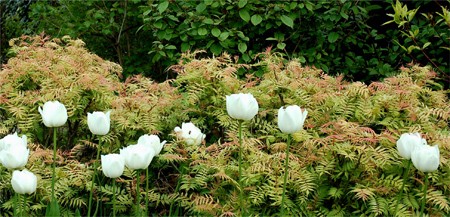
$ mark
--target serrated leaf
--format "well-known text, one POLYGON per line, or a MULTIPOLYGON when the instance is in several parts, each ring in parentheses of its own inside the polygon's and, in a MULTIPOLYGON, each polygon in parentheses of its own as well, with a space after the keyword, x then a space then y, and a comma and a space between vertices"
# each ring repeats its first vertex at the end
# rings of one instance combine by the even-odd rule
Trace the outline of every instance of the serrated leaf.
POLYGON ((242 20, 245 20, 243 21, 248 22, 250 20, 250 16, 249 12, 245 9, 243 9, 239 11, 239 14, 242 20))
POLYGON ((256 14, 252 16, 251 19, 252 24, 255 26, 261 23, 262 21, 262 17, 260 15, 256 14))
POLYGON ((219 37, 221 33, 221 30, 217 28, 213 28, 211 31, 211 34, 215 37, 219 37))
POLYGON ((243 53, 247 50, 247 46, 246 43, 240 42, 238 45, 238 50, 242 53, 243 53))
POLYGON ((169 5, 169 1, 163 1, 165 2, 161 2, 157 7, 157 9, 159 13, 163 13, 168 7, 169 5))
POLYGON ((241 8, 242 8, 246 5, 248 1, 246 0, 240 0, 238 4, 238 7, 241 8))
POLYGON ((331 32, 328 36, 328 40, 330 43, 334 43, 339 38, 339 34, 335 32, 331 32))
POLYGON ((282 15, 281 17, 281 21, 286 25, 292 28, 293 28, 293 23, 294 25, 292 18, 289 17, 285 15, 282 15))

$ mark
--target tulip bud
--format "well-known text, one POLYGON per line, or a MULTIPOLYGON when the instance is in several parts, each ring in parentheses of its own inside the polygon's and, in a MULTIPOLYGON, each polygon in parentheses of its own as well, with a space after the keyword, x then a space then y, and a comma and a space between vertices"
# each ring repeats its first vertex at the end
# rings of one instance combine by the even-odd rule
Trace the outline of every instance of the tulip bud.
POLYGON ((109 132, 110 128, 110 111, 109 111, 105 113, 103 112, 98 112, 88 113, 87 117, 87 121, 89 129, 93 134, 98 135, 105 135, 109 132))
POLYGON ((154 135, 150 135, 144 134, 146 135, 142 135, 138 140, 138 144, 147 145, 154 149, 155 155, 159 155, 163 147, 166 142, 165 140, 162 142, 160 142, 160 138, 158 136, 154 135))
POLYGON ((226 105, 227 111, 230 116, 235 119, 246 120, 251 120, 258 112, 259 107, 257 102, 253 95, 249 93, 247 94, 240 93, 238 94, 234 94, 227 96, 226 97, 226 105))
POLYGON ((10 147, 18 145, 23 145, 21 146, 27 147, 27 139, 26 135, 22 135, 22 137, 18 137, 17 132, 16 133, 5 136, 4 138, 0 140, 0 151, 9 149, 10 147))
POLYGON ((135 145, 131 145, 127 147, 120 150, 120 155, 122 155, 125 161, 125 165, 130 169, 134 170, 139 169, 145 169, 148 167, 152 160, 155 155, 154 149, 150 147, 145 145, 137 144, 135 145))
POLYGON ((396 144, 397 149, 399 153, 399 155, 406 159, 411 159, 411 154, 416 147, 421 145, 424 141, 421 137, 419 133, 405 133, 401 135, 396 144))
POLYGON ((11 183, 13 188, 16 193, 23 194, 31 194, 35 192, 37 187, 37 176, 32 173, 25 169, 22 171, 15 170, 12 175, 11 183))
POLYGON ((13 146, 12 146, 7 149, 0 152, 0 161, 3 165, 5 167, 9 169, 15 169, 23 167, 27 164, 28 159, 29 155, 29 149, 28 149, 24 146, 20 144, 17 145, 13 146))
POLYGON ((173 130, 177 133, 177 136, 182 138, 188 145, 200 145, 203 140, 206 136, 206 135, 202 133, 200 129, 196 127, 193 123, 189 122, 190 123, 182 123, 182 127, 177 127, 173 130))
POLYGON ((39 106, 38 110, 42 117, 45 126, 50 127, 59 127, 65 124, 68 118, 67 111, 64 105, 57 101, 49 101, 44 104, 43 109, 39 106))
POLYGON ((426 172, 432 172, 438 169, 440 161, 440 156, 439 149, 437 145, 433 146, 430 146, 426 144, 422 144, 424 145, 419 145, 415 147, 411 154, 411 159, 413 163, 413 164, 419 171, 426 172))
POLYGON ((303 127, 308 111, 304 110, 303 113, 300 107, 296 105, 291 105, 293 106, 287 106, 286 108, 282 107, 278 110, 278 126, 280 130, 284 133, 291 134, 300 131, 303 127))
POLYGON ((116 154, 109 154, 107 155, 101 155, 101 160, 102 170, 105 176, 111 178, 117 178, 121 176, 123 174, 125 165, 125 161, 122 155, 116 154))

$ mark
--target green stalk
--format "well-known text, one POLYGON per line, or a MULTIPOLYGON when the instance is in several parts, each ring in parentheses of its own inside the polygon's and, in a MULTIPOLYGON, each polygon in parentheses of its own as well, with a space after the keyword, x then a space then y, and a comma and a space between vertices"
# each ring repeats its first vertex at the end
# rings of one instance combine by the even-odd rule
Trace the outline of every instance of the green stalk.
POLYGON ((140 170, 135 171, 137 172, 136 177, 137 178, 136 183, 136 202, 137 200, 136 207, 136 216, 141 216, 140 209, 140 170))
POLYGON ((242 145, 243 147, 242 140, 242 121, 239 121, 239 153, 238 166, 239 176, 238 181, 240 190, 239 195, 239 203, 241 215, 243 215, 243 188, 241 180, 242 176, 242 168, 241 163, 242 165, 242 145))
POLYGON ((149 180, 148 175, 149 177, 148 171, 148 167, 146 170, 146 181, 145 196, 145 202, 146 206, 145 207, 147 214, 148 217, 149 213, 149 204, 148 206, 149 202, 148 192, 149 190, 149 182, 148 178, 149 180))
POLYGON ((23 199, 24 205, 24 209, 26 213, 27 201, 27 196, 26 195, 22 196, 24 197, 24 201, 23 199))
MULTIPOLYGON (((184 174, 184 164, 182 164, 184 163, 180 164, 180 177, 177 182, 176 189, 175 187, 175 192, 178 192, 181 184, 181 180, 184 174)), ((173 216, 172 213, 174 202, 172 202, 170 206, 169 212, 169 216, 173 216)))
POLYGON ((424 213, 424 209, 426 201, 427 190, 428 182, 428 173, 425 172, 425 177, 424 192, 423 200, 421 206, 420 216, 422 217, 424 213))
POLYGON ((57 137, 57 129, 56 127, 52 129, 54 129, 53 138, 53 156, 52 173, 52 179, 51 188, 52 190, 51 195, 52 193, 51 200, 54 201, 55 201, 55 178, 56 174, 55 170, 56 164, 56 159, 57 137))
POLYGON ((116 180, 117 179, 113 178, 113 217, 117 216, 116 215, 116 211, 115 207, 116 201, 116 180))
POLYGON ((14 209, 13 214, 14 216, 18 216, 18 210, 17 212, 18 208, 17 204, 18 202, 18 193, 16 193, 14 198, 13 205, 14 209))
POLYGON ((281 204, 281 216, 285 216, 284 211, 285 211, 284 206, 285 197, 286 191, 287 179, 288 175, 289 163, 289 155, 291 139, 291 135, 289 134, 288 134, 287 145, 286 151, 285 166, 285 172, 284 177, 283 188, 281 204))
POLYGON ((97 153, 96 158, 94 162, 93 167, 94 170, 91 184, 89 200, 88 211, 88 216, 90 217, 92 206, 92 202, 93 190, 96 176, 97 170, 97 162, 99 158, 100 154, 100 146, 101 148, 100 142, 100 138, 99 140, 97 149, 97 153))
POLYGON ((411 160, 408 160, 408 163, 406 169, 403 174, 403 181, 402 185, 401 190, 397 197, 397 203, 396 201, 395 211, 394 215, 396 215, 398 208, 399 203, 403 195, 404 185, 405 187, 406 180, 408 176, 411 164, 411 160))

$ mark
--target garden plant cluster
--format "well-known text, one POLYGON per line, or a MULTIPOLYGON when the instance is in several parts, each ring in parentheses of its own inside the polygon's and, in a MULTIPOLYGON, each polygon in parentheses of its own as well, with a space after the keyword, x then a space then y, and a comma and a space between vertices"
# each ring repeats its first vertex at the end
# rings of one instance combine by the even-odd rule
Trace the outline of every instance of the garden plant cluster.
POLYGON ((448 94, 436 80, 436 74, 431 68, 412 65, 402 67, 397 75, 369 84, 345 81, 342 76, 333 77, 314 67, 303 66, 298 59, 286 60, 278 53, 268 50, 257 55, 257 64, 241 64, 225 53, 215 58, 197 58, 202 51, 183 54, 178 64, 171 67, 179 76, 159 84, 138 74, 122 80, 121 66, 102 59, 86 50, 84 42, 67 37, 51 39, 42 35, 17 38, 10 41, 12 57, 0 72, 0 205, 1 216, 182 216, 186 215, 225 216, 445 216, 450 214, 450 136, 449 132, 450 108, 448 94), (236 74, 239 69, 265 71, 258 77, 249 74, 241 80, 236 74))

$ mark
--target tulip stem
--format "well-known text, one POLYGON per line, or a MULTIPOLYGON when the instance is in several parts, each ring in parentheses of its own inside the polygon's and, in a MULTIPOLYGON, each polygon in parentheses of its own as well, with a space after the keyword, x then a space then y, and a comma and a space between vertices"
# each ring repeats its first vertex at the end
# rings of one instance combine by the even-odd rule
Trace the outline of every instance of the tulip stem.
POLYGON ((422 217, 424 213, 424 209, 426 201, 427 190, 428 182, 428 173, 425 172, 425 176, 424 191, 423 202, 422 200, 420 215, 422 217))
MULTIPOLYGON (((90 215, 92 207, 92 203, 93 191, 95 181, 97 170, 97 162, 99 158, 100 154, 100 149, 101 147, 100 142, 100 138, 98 144, 97 149, 97 153, 96 158, 93 164, 93 175, 91 185, 89 199, 88 211, 88 215, 89 217, 92 215, 90 215)), ((94 215, 95 217, 95 212, 94 215)))
POLYGON ((140 170, 136 170, 136 179, 137 177, 136 184, 136 202, 137 200, 136 205, 136 216, 141 216, 140 209, 140 170))
POLYGON ((51 188, 52 190, 51 195, 52 193, 51 200, 54 201, 55 201, 55 186, 56 170, 55 172, 56 164, 56 159, 57 141, 57 129, 55 126, 53 129, 53 156, 52 173, 52 179, 51 188))
POLYGON ((241 180, 242 178, 242 145, 243 147, 242 139, 243 141, 242 134, 242 121, 239 121, 239 153, 238 166, 239 176, 238 181, 240 190, 239 195, 239 203, 240 207, 241 215, 244 216, 243 213, 243 185, 241 180))
POLYGON ((19 209, 17 205, 18 201, 18 193, 16 193, 14 198, 13 205, 14 209, 13 214, 13 216, 18 216, 18 209, 19 209))
POLYGON ((26 211, 27 205, 27 196, 25 195, 22 197, 24 198, 23 201, 24 205, 23 206, 25 213, 27 210, 26 211))
POLYGON ((146 206, 145 207, 147 214, 146 216, 149 216, 149 204, 148 206, 149 202, 148 192, 149 190, 149 176, 148 167, 146 170, 146 181, 145 196, 145 202, 146 206))
POLYGON ((117 216, 116 215, 116 206, 115 208, 116 200, 116 178, 113 178, 113 182, 112 180, 113 184, 113 217, 117 216))
POLYGON ((285 172, 284 177, 283 188, 281 204, 281 216, 285 216, 284 211, 285 211, 284 207, 284 203, 286 195, 286 189, 288 173, 289 165, 289 155, 291 139, 291 134, 288 134, 287 143, 286 153, 285 162, 285 172))
POLYGON ((403 182, 401 188, 401 190, 397 197, 397 203, 396 201, 395 211, 394 215, 396 215, 398 208, 399 203, 403 195, 404 185, 405 187, 406 180, 408 176, 411 164, 411 160, 408 160, 408 163, 406 169, 403 174, 403 182))
MULTIPOLYGON (((178 179, 177 184, 175 189, 175 193, 178 193, 181 183, 181 181, 185 171, 185 165, 186 164, 182 163, 180 165, 180 171, 179 169, 180 174, 178 179)), ((175 202, 173 200, 170 206, 169 212, 169 216, 173 216, 172 214, 173 206, 175 202)), ((175 215, 179 214, 178 213, 177 211, 175 215)))

